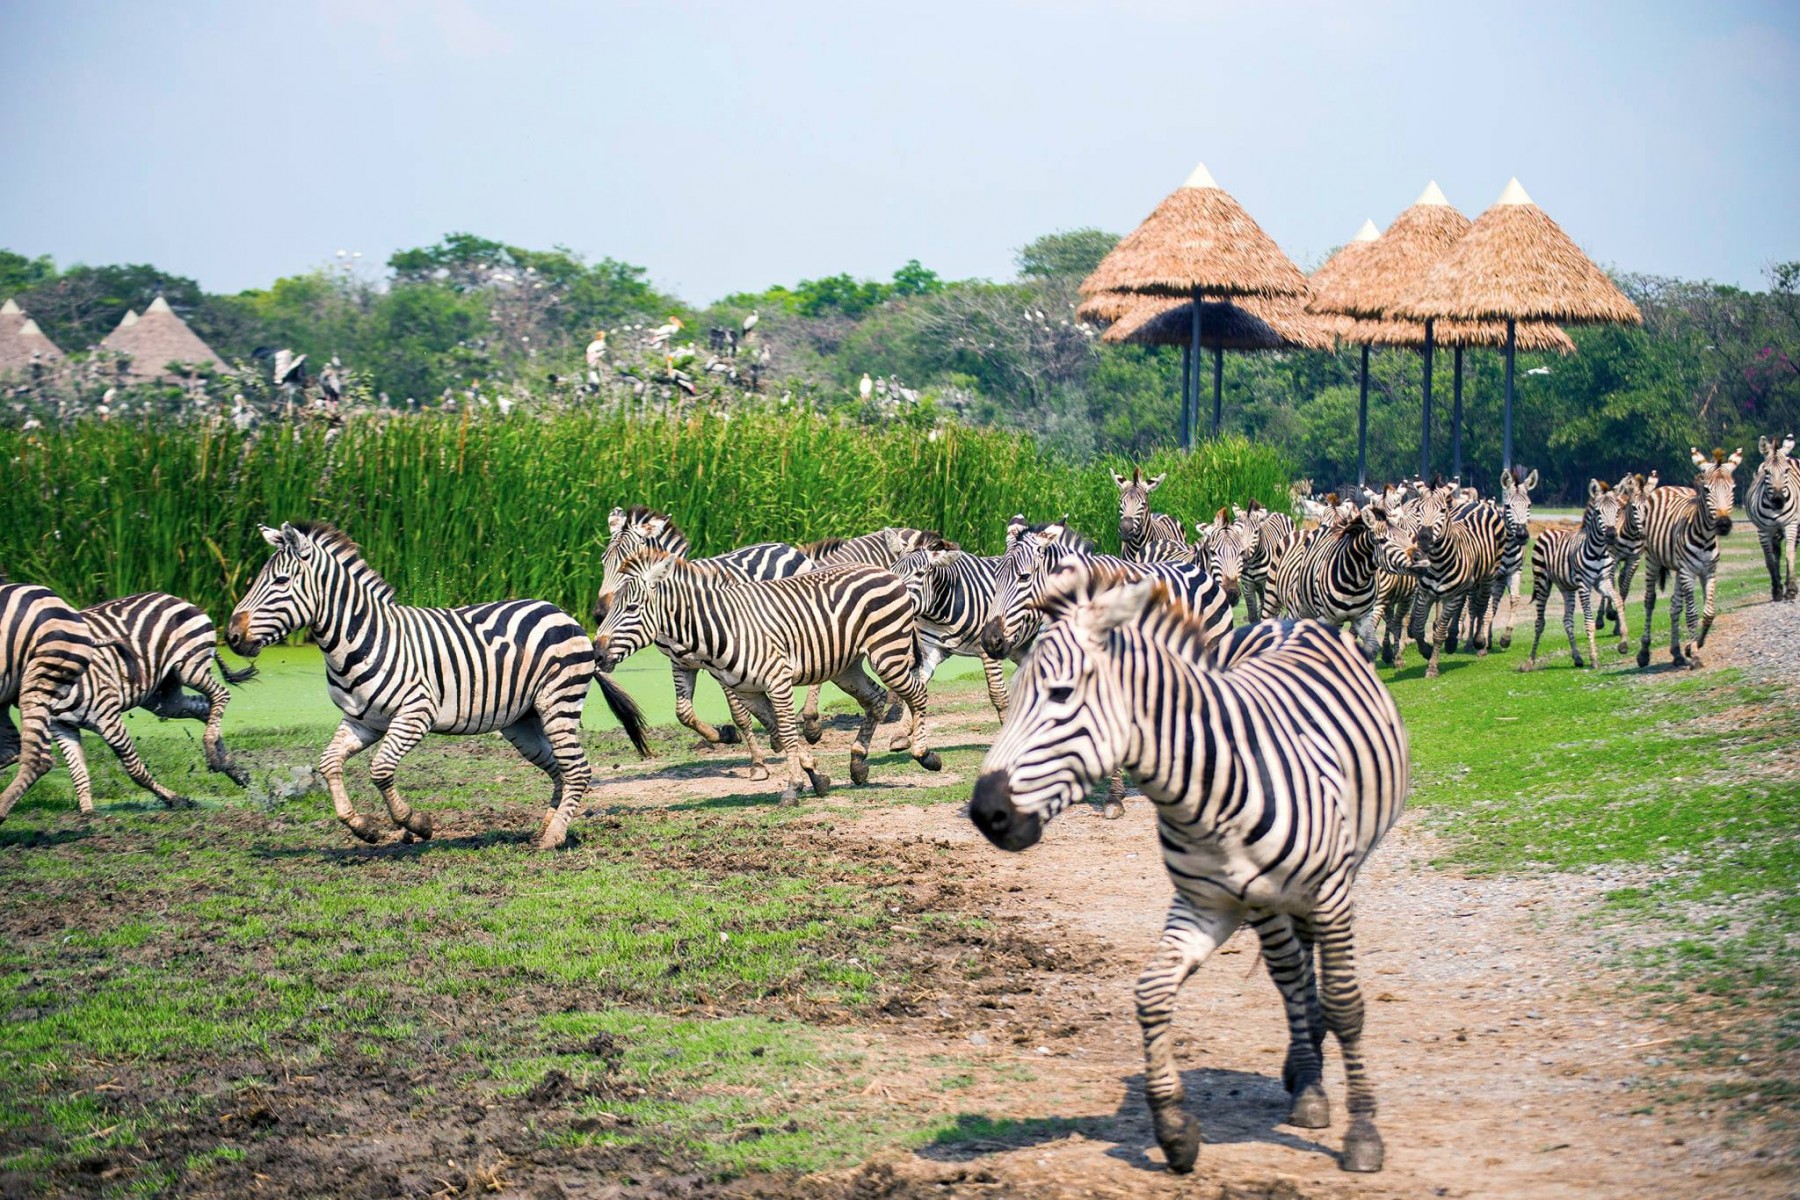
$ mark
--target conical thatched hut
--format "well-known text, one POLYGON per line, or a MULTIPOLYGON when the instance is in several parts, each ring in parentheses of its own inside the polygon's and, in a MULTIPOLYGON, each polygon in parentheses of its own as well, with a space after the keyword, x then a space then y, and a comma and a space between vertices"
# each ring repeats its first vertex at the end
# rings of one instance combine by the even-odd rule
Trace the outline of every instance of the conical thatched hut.
POLYGON ((9 298, 0 307, 0 375, 27 369, 36 364, 44 364, 63 358, 63 353, 39 328, 14 300, 9 298))
POLYGON ((1390 311, 1398 317, 1417 320, 1504 321, 1507 330, 1503 448, 1503 467, 1512 466, 1512 417, 1517 326, 1520 321, 1553 321, 1561 324, 1642 323, 1638 309, 1513 179, 1493 206, 1488 209, 1420 281, 1398 298, 1390 311))
MULTIPOLYGON (((1235 199, 1219 187, 1202 164, 1132 232, 1122 239, 1080 286, 1083 295, 1091 298, 1104 293, 1122 293, 1190 300, 1189 362, 1196 360, 1202 345, 1206 298, 1306 296, 1307 279, 1235 199)), ((1182 409, 1182 442, 1190 449, 1200 389, 1184 378, 1182 409)), ((1213 429, 1218 432, 1220 397, 1215 388, 1213 429)))
POLYGON ((117 328, 101 342, 101 348, 130 356, 128 377, 134 381, 150 380, 169 376, 169 363, 224 366, 224 362, 202 341, 159 295, 148 307, 142 316, 134 319, 130 311, 117 328))
MULTIPOLYGON (((1233 301, 1203 301, 1203 347, 1219 350, 1329 349, 1333 344, 1333 323, 1307 312, 1301 297, 1239 297, 1233 301)), ((1135 306, 1126 310, 1101 337, 1110 344, 1187 345, 1192 325, 1192 300, 1136 298, 1135 306)))

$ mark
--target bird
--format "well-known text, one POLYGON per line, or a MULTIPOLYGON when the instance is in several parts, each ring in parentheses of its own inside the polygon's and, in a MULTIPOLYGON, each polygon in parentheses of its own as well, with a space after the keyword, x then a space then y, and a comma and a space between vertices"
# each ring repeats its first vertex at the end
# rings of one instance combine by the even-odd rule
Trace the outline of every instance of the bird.
POLYGON ((320 373, 320 386, 326 400, 334 404, 341 401, 343 392, 340 360, 335 356, 320 373))
POLYGON ((241 433, 249 429, 254 419, 254 414, 249 408, 242 394, 238 394, 233 397, 232 422, 235 429, 241 433))
POLYGON ((742 321, 742 331, 747 335, 756 327, 759 321, 758 311, 754 311, 742 321))
POLYGON ((858 389, 860 397, 865 401, 869 399, 873 390, 873 382, 871 376, 865 372, 860 381, 858 389))
POLYGON ((587 365, 592 369, 598 369, 606 355, 606 331, 602 329, 595 332, 592 340, 586 349, 585 358, 587 365))
POLYGON ((683 322, 677 317, 671 315, 667 323, 653 330, 650 337, 650 344, 654 346, 661 345, 667 342, 683 328, 683 322))
POLYGON ((297 356, 287 347, 272 352, 273 366, 273 382, 279 386, 305 386, 307 376, 304 365, 307 356, 303 354, 297 356))
POLYGON ((1525 373, 1530 376, 1547 376, 1551 374, 1551 369, 1547 366, 1540 366, 1528 369, 1525 373))

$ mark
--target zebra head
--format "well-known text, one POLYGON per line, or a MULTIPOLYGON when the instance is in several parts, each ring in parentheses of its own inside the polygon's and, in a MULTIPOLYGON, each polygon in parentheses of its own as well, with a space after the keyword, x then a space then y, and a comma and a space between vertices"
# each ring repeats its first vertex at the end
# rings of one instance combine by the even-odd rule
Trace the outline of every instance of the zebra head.
POLYGON ((668 580, 680 557, 654 547, 644 547, 626 559, 620 568, 620 582, 599 624, 594 639, 597 660, 601 669, 609 672, 630 655, 654 642, 666 615, 668 580))
POLYGON ((1111 472, 1120 492, 1119 535, 1122 547, 1140 545, 1146 537, 1149 518, 1149 494, 1159 487, 1166 475, 1145 478, 1140 468, 1135 468, 1129 478, 1116 472, 1111 472))
POLYGON ((363 575, 377 585, 380 598, 391 599, 392 589, 362 563, 355 545, 343 533, 325 524, 285 523, 278 529, 260 525, 261 535, 276 551, 265 563, 246 595, 235 607, 227 623, 226 641, 233 651, 246 658, 256 656, 264 646, 283 639, 300 628, 316 625, 323 615, 334 590, 320 581, 344 566, 336 557, 346 550, 363 575))
MULTIPOLYGON (((1588 503, 1583 515, 1583 524, 1590 537, 1597 536, 1609 548, 1616 544, 1625 526, 1626 514, 1631 496, 1630 490, 1616 490, 1604 480, 1590 479, 1588 494, 1588 503)), ((1635 487, 1635 480, 1628 476, 1627 489, 1635 487)))
MULTIPOLYGON (((1376 538, 1377 563, 1380 568, 1395 574, 1419 574, 1422 555, 1418 543, 1419 521, 1415 506, 1400 505, 1395 507, 1372 505, 1371 510, 1377 510, 1385 514, 1385 525, 1376 538)), ((1391 488, 1386 494, 1396 497, 1400 494, 1391 488)))
POLYGON ((1047 624, 1014 680, 1012 700, 1001 729, 984 760, 968 811, 972 822, 996 846, 1013 852, 1025 849, 1039 841, 1044 825, 1128 759, 1134 734, 1130 716, 1137 708, 1119 668, 1115 631, 1142 616, 1158 591, 1166 599, 1167 585, 1152 578, 1129 584, 1118 570, 1077 562, 1063 566, 1039 603, 1047 624))
POLYGON ((690 549, 688 540, 668 515, 641 505, 635 505, 628 509, 615 507, 609 515, 609 539, 603 553, 603 578, 593 612, 595 623, 602 621, 614 595, 620 585, 622 567, 626 560, 645 547, 655 547, 685 557, 690 549))
POLYGON ((1207 568, 1224 591, 1229 604, 1235 606, 1239 600, 1243 567, 1246 559, 1253 555, 1259 540, 1259 522, 1254 525, 1247 514, 1238 515, 1234 520, 1229 510, 1221 507, 1211 525, 1196 524, 1205 558, 1195 557, 1207 568))
POLYGON ((1795 436, 1790 434, 1778 443, 1771 437, 1759 437, 1759 451, 1763 457, 1756 476, 1763 481, 1763 486, 1778 509, 1787 502, 1792 481, 1797 476, 1792 452, 1795 446, 1795 436))
POLYGON ((1531 510, 1530 490, 1538 484, 1538 473, 1534 470, 1526 477, 1521 467, 1515 467, 1502 471, 1501 480, 1502 508, 1508 531, 1515 536, 1522 536, 1527 533, 1531 510))
POLYGON ((1457 491, 1457 485, 1434 480, 1431 484, 1421 485, 1417 509, 1418 524, 1417 541, 1420 551, 1428 555, 1433 546, 1444 537, 1448 529, 1457 491))
POLYGON ((1092 543, 1068 527, 1066 520, 1025 527, 1014 535, 1009 529, 1010 544, 998 567, 995 590, 988 617, 981 630, 981 647, 993 660, 1008 657, 1019 647, 1030 643, 1041 625, 1041 615, 1033 605, 1040 588, 1066 555, 1091 553, 1092 543))
POLYGON ((1742 461, 1743 453, 1741 447, 1727 458, 1723 450, 1715 449, 1710 460, 1696 448, 1691 448, 1691 458, 1698 472, 1694 485, 1697 500, 1711 509, 1719 536, 1729 535, 1732 528, 1732 511, 1735 505, 1735 486, 1734 471, 1742 461))

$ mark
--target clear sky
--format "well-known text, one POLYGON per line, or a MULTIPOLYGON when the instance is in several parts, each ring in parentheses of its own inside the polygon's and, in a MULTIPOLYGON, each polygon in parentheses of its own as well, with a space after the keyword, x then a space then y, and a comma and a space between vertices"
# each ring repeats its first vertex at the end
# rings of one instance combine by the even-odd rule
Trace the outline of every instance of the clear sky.
POLYGON ((1221 3, 1186 0, 792 4, 769 0, 723 4, 337 0, 275 4, 0 0, 0 246, 69 262, 149 261, 220 291, 263 285, 352 249, 373 260, 454 231, 629 260, 690 301, 842 271, 883 278, 911 257, 947 276, 1011 277, 1014 249, 1040 233, 1084 225, 1129 230, 1200 161, 1306 267, 1372 217, 1383 226, 1433 179, 1472 217, 1514 176, 1601 263, 1761 286, 1766 263, 1800 257, 1800 3, 1221 3))

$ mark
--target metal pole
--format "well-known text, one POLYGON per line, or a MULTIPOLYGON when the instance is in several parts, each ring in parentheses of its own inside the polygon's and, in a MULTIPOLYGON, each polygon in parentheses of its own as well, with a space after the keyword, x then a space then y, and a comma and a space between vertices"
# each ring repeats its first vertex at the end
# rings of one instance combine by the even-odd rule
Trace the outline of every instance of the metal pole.
POLYGON ((1359 420, 1357 450, 1357 479, 1359 487, 1366 486, 1366 456, 1368 401, 1368 372, 1370 348, 1366 342, 1361 348, 1361 362, 1359 392, 1359 420))
MULTIPOLYGON (((1194 419, 1189 419, 1184 411, 1184 450, 1191 451, 1194 445, 1193 429, 1199 412, 1199 379, 1202 329, 1201 318, 1201 291, 1197 288, 1193 291, 1190 348, 1193 367, 1193 384, 1191 412, 1194 419)), ((1188 397, 1184 395, 1184 406, 1188 403, 1188 397)))
POLYGON ((1463 471, 1462 456, 1463 352, 1463 346, 1459 344, 1454 349, 1453 417, 1452 422, 1453 457, 1453 474, 1460 483, 1463 471))
POLYGON ((1432 382, 1434 339, 1434 321, 1428 318, 1425 322, 1425 335, 1423 373, 1423 388, 1420 478, 1430 480, 1431 473, 1432 382))
POLYGON ((1510 317, 1507 322, 1507 331, 1505 373, 1505 390, 1503 428, 1503 469, 1510 469, 1513 464, 1513 413, 1514 391, 1514 363, 1516 347, 1516 320, 1510 317))
POLYGON ((1191 390, 1192 376, 1192 351, 1189 345, 1183 344, 1182 349, 1182 366, 1179 423, 1180 444, 1185 448, 1189 443, 1189 414, 1188 399, 1191 390))
POLYGON ((1211 434, 1216 439, 1220 433, 1222 409, 1222 343, 1215 346, 1213 379, 1214 385, 1214 401, 1212 413, 1211 434))

